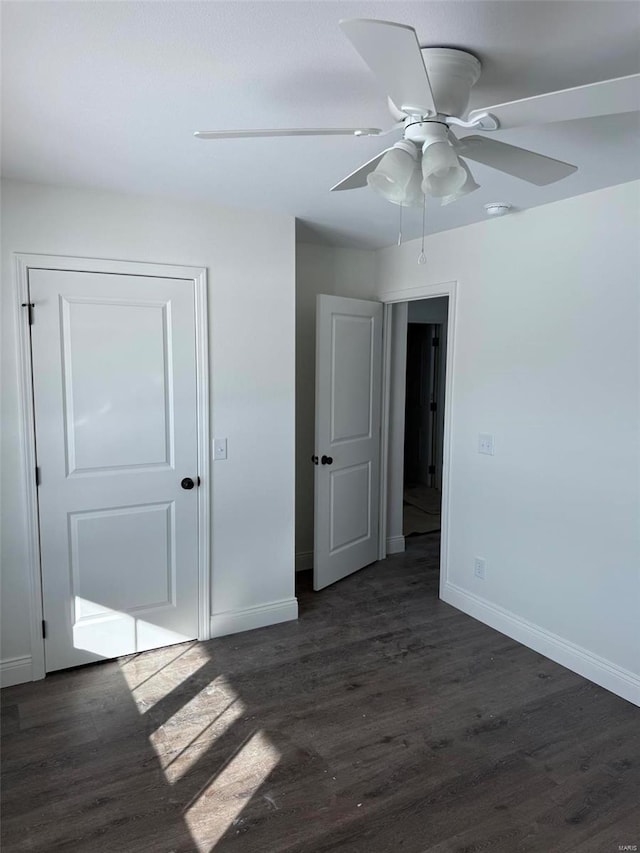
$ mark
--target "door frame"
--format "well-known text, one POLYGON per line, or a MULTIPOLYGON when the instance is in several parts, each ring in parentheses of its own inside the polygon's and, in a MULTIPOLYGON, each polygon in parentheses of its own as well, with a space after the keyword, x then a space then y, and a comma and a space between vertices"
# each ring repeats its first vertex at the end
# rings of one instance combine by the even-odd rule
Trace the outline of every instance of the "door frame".
POLYGON ((179 279, 193 282, 195 299, 196 378, 197 398, 197 463, 201 486, 197 491, 198 537, 198 640, 205 640, 210 638, 210 577, 211 529, 210 512, 211 480, 209 406, 209 352, 206 268, 128 261, 23 253, 14 253, 14 321, 17 332, 19 372, 19 409, 21 454, 25 477, 25 503, 27 530, 27 564, 32 680, 45 678, 45 650, 42 632, 43 606, 37 486, 35 476, 36 456, 31 343, 27 314, 21 304, 28 302, 28 276, 31 269, 55 270, 179 279))
POLYGON ((387 558, 387 511, 389 502, 388 483, 391 393, 392 315, 392 304, 405 303, 444 296, 448 297, 447 331, 443 445, 440 572, 440 598, 447 583, 450 546, 450 528, 452 428, 452 405, 454 382, 455 331, 457 316, 457 280, 449 281, 383 292, 378 298, 384 304, 383 327, 382 431, 381 438, 379 548, 379 559, 387 558))

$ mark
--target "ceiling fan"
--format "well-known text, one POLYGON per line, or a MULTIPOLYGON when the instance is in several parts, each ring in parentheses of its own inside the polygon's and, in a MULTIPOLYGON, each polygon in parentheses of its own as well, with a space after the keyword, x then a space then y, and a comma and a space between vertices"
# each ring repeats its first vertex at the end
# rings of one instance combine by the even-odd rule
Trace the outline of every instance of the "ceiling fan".
POLYGON ((393 204, 421 207, 427 194, 441 199, 441 204, 448 204, 479 188, 466 162, 475 161, 536 185, 543 186, 565 178, 577 170, 576 166, 478 134, 455 137, 452 127, 483 132, 640 110, 640 74, 627 76, 531 97, 472 111, 465 117, 471 89, 480 77, 481 63, 474 55, 462 50, 434 47, 421 47, 414 29, 406 25, 378 20, 354 19, 339 22, 342 30, 373 73, 388 96, 389 109, 396 123, 388 130, 367 127, 252 130, 198 131, 193 135, 202 139, 224 139, 254 137, 353 135, 376 136, 402 131, 401 139, 372 158, 332 187, 332 191, 350 190, 368 185, 393 204))

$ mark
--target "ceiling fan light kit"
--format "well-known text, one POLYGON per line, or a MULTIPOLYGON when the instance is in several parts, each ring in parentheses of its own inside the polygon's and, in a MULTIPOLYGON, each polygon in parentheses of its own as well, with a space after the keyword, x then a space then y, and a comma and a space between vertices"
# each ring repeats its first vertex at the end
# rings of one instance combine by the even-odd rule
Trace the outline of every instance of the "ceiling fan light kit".
POLYGON ((418 150, 412 142, 403 140, 398 142, 388 151, 384 155, 373 171, 368 174, 366 180, 369 187, 384 198, 392 203, 407 206, 414 206, 420 203, 420 180, 418 162, 418 150))
POLYGON ((411 26, 379 20, 357 19, 339 21, 342 31, 373 74, 387 96, 388 106, 395 123, 387 132, 376 128, 335 128, 217 131, 197 131, 195 136, 204 139, 293 136, 373 136, 402 131, 402 140, 369 160, 332 187, 330 191, 344 191, 368 186, 392 203, 405 206, 423 205, 427 194, 441 199, 441 205, 447 205, 479 189, 464 158, 541 187, 568 177, 578 169, 574 165, 481 135, 503 129, 640 111, 640 73, 535 96, 467 112, 471 90, 480 77, 482 68, 479 60, 469 52, 449 48, 421 46, 415 30, 411 26), (456 138, 452 128, 476 132, 456 138))
POLYGON ((480 187, 475 181, 466 163, 459 157, 459 162, 465 171, 467 177, 463 185, 453 194, 444 196, 441 200, 441 206, 445 206, 466 196, 480 188, 480 187))
POLYGON ((435 142, 425 147, 422 160, 422 171, 423 175, 422 190, 424 194, 439 198, 455 194, 463 185, 467 179, 467 174, 461 165, 455 152, 448 142, 435 142))

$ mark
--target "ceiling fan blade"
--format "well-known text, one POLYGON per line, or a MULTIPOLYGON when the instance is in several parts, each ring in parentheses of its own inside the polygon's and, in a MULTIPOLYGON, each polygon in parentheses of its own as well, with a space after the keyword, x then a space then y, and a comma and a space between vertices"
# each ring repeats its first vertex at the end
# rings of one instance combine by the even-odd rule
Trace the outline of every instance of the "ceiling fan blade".
POLYGON ((201 139, 230 139, 272 137, 325 136, 376 136, 381 134, 382 130, 378 128, 286 128, 282 129, 227 130, 219 131, 194 131, 194 136, 201 139))
POLYGON ((543 186, 561 180, 577 170, 577 166, 483 136, 473 135, 459 139, 455 147, 462 156, 539 186, 543 186))
POLYGON ((331 191, 349 190, 363 187, 367 185, 367 175, 374 170, 382 158, 392 148, 387 148, 370 160, 351 173, 338 183, 331 188, 331 191))
POLYGON ((471 121, 479 118, 487 112, 499 120, 500 130, 522 126, 548 123, 635 111, 640 111, 640 74, 627 76, 544 94, 481 109, 471 111, 467 119, 471 121))
POLYGON ((365 19, 354 19, 340 21, 341 28, 356 50, 374 74, 385 92, 402 112, 425 115, 437 113, 429 80, 416 32, 412 27, 385 21, 365 19))

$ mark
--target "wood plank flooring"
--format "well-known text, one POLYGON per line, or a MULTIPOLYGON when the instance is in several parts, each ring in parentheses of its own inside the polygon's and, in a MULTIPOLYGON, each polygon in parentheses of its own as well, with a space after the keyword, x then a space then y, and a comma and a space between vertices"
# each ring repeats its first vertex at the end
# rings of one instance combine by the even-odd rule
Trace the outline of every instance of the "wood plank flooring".
POLYGON ((482 850, 494 853, 617 853, 620 845, 640 845, 640 712, 633 706, 439 601, 437 594, 437 536, 410 539, 407 552, 370 567, 321 593, 312 593, 309 577, 300 578, 300 621, 203 643, 191 643, 53 675, 43 681, 2 690, 2 853, 18 851, 260 853, 471 853, 482 850))

